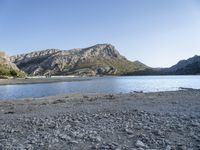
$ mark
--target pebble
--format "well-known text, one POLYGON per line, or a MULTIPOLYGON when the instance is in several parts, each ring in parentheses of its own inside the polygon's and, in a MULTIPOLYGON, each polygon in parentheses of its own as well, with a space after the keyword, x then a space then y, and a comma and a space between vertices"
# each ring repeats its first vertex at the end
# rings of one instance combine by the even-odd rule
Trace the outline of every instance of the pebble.
POLYGON ((141 140, 137 140, 136 144, 134 145, 137 147, 147 148, 148 146, 144 144, 141 140))
POLYGON ((71 137, 68 136, 64 134, 59 134, 59 137, 63 140, 68 141, 66 140, 71 140, 71 137))
POLYGON ((166 145, 168 146, 164 149, 167 150, 171 150, 172 149, 170 145, 166 145))
MULTIPOLYGON (((46 117, 34 115, 33 116, 29 115, 20 116, 16 119, 10 118, 7 120, 0 119, 0 149, 38 149, 38 150, 47 148, 52 149, 77 149, 91 149, 92 146, 95 149, 100 149, 121 150, 125 149, 140 150, 158 150, 162 149, 167 150, 172 150, 176 149, 181 150, 187 150, 187 147, 178 143, 179 139, 188 140, 183 144, 189 143, 189 146, 195 149, 199 148, 197 144, 200 140, 200 130, 199 126, 200 122, 199 115, 192 114, 194 118, 192 122, 190 116, 184 114, 184 116, 178 113, 173 115, 169 113, 166 114, 142 111, 138 109, 129 110, 125 109, 118 111, 109 110, 100 112, 95 109, 93 114, 89 110, 82 112, 67 112, 55 114, 52 116, 48 114, 46 117)), ((112 97, 113 96, 106 96, 112 98, 112 97)))
POLYGON ((71 140, 70 142, 69 140, 69 144, 78 144, 79 142, 75 140, 71 140))

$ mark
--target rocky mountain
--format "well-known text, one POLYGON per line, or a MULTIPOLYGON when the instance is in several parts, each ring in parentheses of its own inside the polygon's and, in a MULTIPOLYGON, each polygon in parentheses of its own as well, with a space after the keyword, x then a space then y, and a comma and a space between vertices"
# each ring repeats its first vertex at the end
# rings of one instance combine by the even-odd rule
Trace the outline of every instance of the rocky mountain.
POLYGON ((182 75, 193 74, 200 74, 200 56, 195 55, 195 56, 186 60, 182 60, 180 61, 175 65, 165 70, 167 73, 168 74, 182 75))
POLYGON ((0 77, 11 76, 22 76, 20 75, 25 74, 19 70, 17 66, 13 63, 11 61, 9 56, 4 53, 6 52, 1 52, 0 50, 0 77))
POLYGON ((150 68, 138 61, 132 62, 128 60, 119 53, 115 48, 115 47, 109 44, 99 44, 94 46, 86 48, 80 49, 64 50, 54 49, 50 49, 39 51, 29 53, 15 56, 11 57, 12 62, 13 62, 22 70, 29 74, 34 75, 49 75, 47 74, 56 75, 92 75, 90 76, 99 75, 122 75, 135 73, 150 68))

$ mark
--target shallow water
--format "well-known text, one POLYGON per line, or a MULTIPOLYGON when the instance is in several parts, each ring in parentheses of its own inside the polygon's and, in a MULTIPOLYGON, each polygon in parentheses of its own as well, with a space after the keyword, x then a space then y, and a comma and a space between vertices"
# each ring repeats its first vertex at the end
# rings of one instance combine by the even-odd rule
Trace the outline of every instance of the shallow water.
POLYGON ((92 80, 83 81, 67 82, 40 84, 13 85, 6 85, 0 86, 0 100, 10 100, 26 98, 36 98, 40 97, 58 95, 62 94, 77 93, 118 93, 122 92, 123 93, 127 93, 133 91, 155 92, 156 91, 172 91, 177 90, 181 87, 200 89, 200 76, 125 76, 121 77, 107 77, 95 78, 91 78, 92 80))

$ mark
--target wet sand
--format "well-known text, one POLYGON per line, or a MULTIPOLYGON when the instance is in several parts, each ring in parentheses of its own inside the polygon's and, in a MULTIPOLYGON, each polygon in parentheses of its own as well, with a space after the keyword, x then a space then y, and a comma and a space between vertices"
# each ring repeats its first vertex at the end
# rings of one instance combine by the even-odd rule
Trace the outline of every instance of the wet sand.
POLYGON ((5 101, 0 102, 0 149, 76 149, 93 149, 138 150, 148 149, 167 150, 174 150, 178 149, 183 150, 200 150, 200 90, 184 89, 185 90, 170 92, 144 93, 133 93, 109 95, 97 94, 75 94, 35 99, 27 99, 19 101, 5 101))

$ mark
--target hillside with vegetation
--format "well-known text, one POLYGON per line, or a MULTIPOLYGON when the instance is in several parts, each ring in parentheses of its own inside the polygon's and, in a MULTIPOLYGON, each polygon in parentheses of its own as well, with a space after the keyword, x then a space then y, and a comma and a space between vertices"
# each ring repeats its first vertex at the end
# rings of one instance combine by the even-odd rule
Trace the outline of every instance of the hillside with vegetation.
POLYGON ((7 56, 4 52, 0 52, 0 78, 16 77, 24 77, 25 75, 25 73, 24 72, 19 70, 17 66, 13 63, 11 62, 9 56, 7 56))
POLYGON ((128 60, 117 51, 113 45, 107 44, 99 44, 94 46, 86 48, 80 49, 65 50, 53 49, 49 49, 41 51, 37 51, 25 54, 14 56, 10 59, 22 70, 27 73, 31 75, 49 75, 47 74, 56 75, 85 75, 89 76, 102 75, 126 75, 130 73, 135 73, 139 71, 143 71, 149 67, 143 64, 138 61, 132 62, 128 60))

